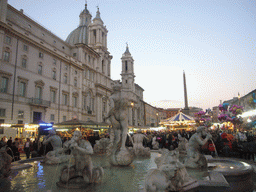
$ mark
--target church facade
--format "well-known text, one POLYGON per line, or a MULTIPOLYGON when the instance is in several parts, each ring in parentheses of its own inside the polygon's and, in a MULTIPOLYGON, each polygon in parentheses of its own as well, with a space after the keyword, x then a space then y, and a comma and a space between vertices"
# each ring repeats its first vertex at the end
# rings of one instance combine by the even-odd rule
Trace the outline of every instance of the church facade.
MULTIPOLYGON (((47 122, 59 123, 74 118, 85 121, 90 120, 101 122, 109 110, 109 101, 108 99, 112 92, 112 85, 115 81, 111 80, 111 61, 112 57, 108 50, 107 43, 107 36, 108 32, 100 15, 99 9, 97 10, 96 15, 93 19, 85 3, 85 9, 79 14, 80 21, 79 26, 71 32, 65 41, 60 38, 24 14, 22 10, 18 10, 7 3, 7 0, 1 0, 0 3, 0 111, 0 123, 15 124, 36 123, 40 120, 47 122)), ((128 95, 131 105, 129 109, 129 126, 143 126, 145 123, 145 106, 143 100, 143 89, 134 82, 134 61, 127 46, 126 50, 121 59, 122 64, 121 81, 124 93, 128 95)))

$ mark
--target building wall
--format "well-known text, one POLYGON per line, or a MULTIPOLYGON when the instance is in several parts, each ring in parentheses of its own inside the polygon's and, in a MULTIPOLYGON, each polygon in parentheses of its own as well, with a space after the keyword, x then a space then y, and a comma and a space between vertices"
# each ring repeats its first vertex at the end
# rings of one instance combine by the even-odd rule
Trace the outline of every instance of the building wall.
MULTIPOLYGON (((103 108, 103 98, 109 98, 112 89, 111 86, 112 81, 110 73, 110 66, 112 57, 105 47, 104 50, 104 58, 100 55, 102 49, 96 49, 84 44, 81 45, 71 46, 48 30, 43 27, 18 10, 9 5, 6 7, 1 7, 1 10, 7 9, 6 20, 1 19, 0 26, 0 83, 2 84, 4 78, 8 78, 8 83, 7 92, 1 89, 0 96, 0 109, 5 110, 5 115, 0 117, 1 122, 16 124, 20 119, 25 123, 33 123, 34 112, 40 112, 42 121, 58 123, 63 121, 64 115, 66 120, 70 120, 73 116, 82 120, 86 120, 90 119, 95 121, 102 122, 103 108), (25 96, 20 96, 20 86, 22 82, 26 84, 25 96), (38 86, 42 88, 42 96, 40 100, 35 100, 38 86), (4 52, 10 53, 10 57, 9 61, 4 61, 4 52), (18 111, 24 111, 24 118, 18 118, 18 111), (106 66, 104 71, 102 71, 102 59, 106 60, 106 66), (22 59, 27 59, 26 67, 22 66, 22 59), (40 64, 42 67, 42 74, 38 74, 38 68, 40 64), (51 98, 51 92, 55 92, 55 102, 51 98), (67 95, 67 104, 64 103, 64 95, 67 95), (11 39, 10 44, 5 40, 11 39), (75 98, 77 98, 77 103, 75 107, 75 103, 75 98), (24 44, 28 49, 24 50, 24 44), (65 83, 65 75, 68 79, 65 83), (55 77, 52 76, 55 71, 55 77)), ((1 11, 1 18, 3 18, 2 13, 1 11)))
POLYGON ((159 116, 159 112, 158 108, 154 107, 147 103, 145 103, 145 125, 148 126, 153 127, 157 127, 159 124, 160 120, 159 116))

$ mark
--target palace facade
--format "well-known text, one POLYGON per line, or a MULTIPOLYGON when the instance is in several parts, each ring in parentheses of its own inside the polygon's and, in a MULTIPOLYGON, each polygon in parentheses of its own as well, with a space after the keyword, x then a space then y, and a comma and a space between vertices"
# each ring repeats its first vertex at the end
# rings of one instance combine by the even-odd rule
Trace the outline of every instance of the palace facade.
MULTIPOLYGON (((114 82, 111 78, 111 61, 112 57, 107 46, 107 37, 108 31, 101 18, 99 8, 94 19, 88 10, 86 3, 84 9, 79 16, 80 19, 79 26, 71 32, 65 41, 60 38, 23 13, 23 10, 18 10, 7 3, 7 0, 0 0, 0 124, 28 124, 37 123, 41 120, 45 122, 59 123, 74 118, 85 121, 90 120, 97 122, 103 122, 103 118, 109 110, 109 101, 108 99, 112 92, 112 85, 114 82)), ((123 92, 128 95, 131 105, 129 112, 129 126, 144 126, 145 122, 145 105, 143 101, 143 89, 134 82, 134 62, 127 45, 126 50, 121 59, 122 64, 121 81, 123 92)))

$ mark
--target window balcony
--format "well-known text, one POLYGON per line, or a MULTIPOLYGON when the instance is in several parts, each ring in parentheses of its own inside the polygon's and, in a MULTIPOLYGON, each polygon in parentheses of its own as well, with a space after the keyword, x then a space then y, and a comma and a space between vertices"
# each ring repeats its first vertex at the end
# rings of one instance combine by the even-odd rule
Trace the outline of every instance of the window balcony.
POLYGON ((28 101, 29 104, 32 105, 44 107, 50 107, 51 102, 49 101, 44 100, 36 98, 29 98, 28 101))

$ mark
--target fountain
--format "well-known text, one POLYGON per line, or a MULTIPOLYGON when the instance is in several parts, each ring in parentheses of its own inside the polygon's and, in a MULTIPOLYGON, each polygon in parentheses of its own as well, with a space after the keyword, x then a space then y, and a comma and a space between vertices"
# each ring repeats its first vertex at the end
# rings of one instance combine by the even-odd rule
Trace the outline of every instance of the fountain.
POLYGON ((110 143, 110 139, 108 138, 101 138, 100 140, 96 140, 96 144, 94 146, 94 153, 101 154, 105 154, 107 152, 107 148, 110 143))
MULTIPOLYGON (((113 166, 106 155, 98 154, 92 154, 91 157, 94 167, 102 167, 104 170, 104 174, 100 183, 94 184, 89 184, 85 183, 83 187, 86 187, 87 191, 104 192, 115 191, 134 191, 145 192, 149 183, 153 183, 156 182, 152 176, 151 179, 147 179, 152 170, 159 169, 158 174, 161 171, 169 177, 173 177, 175 173, 179 173, 176 177, 172 178, 172 186, 181 188, 184 191, 221 191, 248 192, 253 191, 253 186, 252 177, 253 171, 252 166, 244 162, 236 160, 224 158, 212 158, 207 159, 208 163, 215 164, 215 166, 204 170, 188 168, 184 169, 183 165, 174 159, 180 158, 179 155, 178 150, 174 151, 159 150, 159 152, 151 151, 151 155, 150 158, 145 158, 135 157, 130 166, 113 166), (168 174, 164 173, 169 169, 168 174), (165 159, 165 161, 160 161, 161 159, 165 159), (184 178, 182 180, 177 178, 184 178)), ((34 159, 23 160, 13 163, 21 165, 28 164, 32 167, 29 168, 16 170, 13 169, 9 177, 5 179, 1 186, 5 186, 5 191, 15 192, 18 191, 47 191, 56 192, 61 190, 60 186, 56 185, 56 182, 60 182, 61 171, 64 165, 65 166, 69 167, 73 160, 60 166, 59 164, 53 165, 44 164, 39 161, 43 158, 32 158, 34 159)), ((69 185, 64 182, 60 183, 63 187, 69 185)), ((68 188, 64 191, 69 192, 75 190, 68 188)), ((76 189, 76 191, 81 192, 85 190, 85 189, 76 189)), ((99 170, 97 175, 99 175, 99 170)))
POLYGON ((8 153, 7 155, 6 148, 8 146, 4 145, 4 142, 0 141, 0 179, 8 177, 11 171, 11 166, 12 158, 8 153))
POLYGON ((139 131, 137 133, 133 135, 132 140, 133 138, 133 146, 134 152, 136 156, 147 157, 151 156, 150 155, 150 148, 148 147, 144 147, 143 144, 143 139, 147 140, 147 138, 143 133, 142 135, 141 130, 137 130, 139 131))
POLYGON ((130 165, 133 161, 134 156, 132 150, 127 149, 125 146, 126 141, 128 132, 128 110, 129 104, 128 99, 123 96, 122 93, 121 88, 121 84, 117 83, 113 86, 113 92, 109 99, 110 99, 110 105, 111 109, 105 119, 110 119, 112 126, 110 130, 110 143, 108 146, 107 155, 109 156, 109 160, 112 165, 119 166, 126 166, 130 165))
POLYGON ((69 155, 65 155, 62 148, 62 142, 61 138, 57 135, 56 134, 55 130, 52 129, 48 131, 49 135, 48 136, 44 138, 43 144, 45 145, 46 144, 51 143, 52 147, 53 147, 53 151, 49 151, 46 155, 42 162, 48 164, 57 164, 66 162, 70 159, 69 155))
MULTIPOLYGON (((82 139, 81 131, 75 131, 72 139, 64 144, 63 150, 71 149, 71 157, 68 163, 64 163, 64 166, 43 164, 40 160, 43 158, 36 158, 15 162, 15 166, 18 164, 22 165, 27 163, 32 167, 28 167, 21 169, 12 169, 10 176, 3 181, 1 181, 1 185, 4 186, 4 190, 12 192, 17 191, 60 191, 63 187, 67 192, 75 190, 79 192, 84 190, 97 192, 122 191, 137 191, 141 192, 158 191, 210 192, 230 191, 231 192, 252 192, 254 185, 252 178, 253 174, 253 170, 252 166, 244 162, 231 159, 221 158, 210 158, 198 153, 197 149, 199 138, 205 134, 203 127, 199 127, 196 134, 190 138, 189 144, 184 140, 184 146, 188 146, 187 157, 181 159, 179 155, 179 149, 171 151, 166 149, 157 151, 151 151, 151 158, 146 158, 134 157, 131 149, 128 149, 122 144, 127 135, 126 127, 120 128, 120 122, 112 118, 112 122, 117 124, 111 129, 110 142, 107 153, 107 155, 97 154, 93 154, 93 150, 89 142, 82 139)), ((207 140, 212 137, 207 133, 207 140)), ((199 142, 205 143, 204 139, 199 142)))
POLYGON ((93 149, 91 145, 88 141, 82 139, 82 133, 79 131, 74 131, 72 139, 69 141, 64 143, 64 151, 67 150, 71 149, 71 153, 74 162, 72 166, 67 166, 67 165, 62 168, 60 172, 61 172, 60 181, 56 183, 59 187, 70 188, 84 188, 89 184, 100 182, 102 179, 104 172, 102 167, 93 167, 93 162, 92 164, 91 156, 89 156, 93 154, 93 149))

